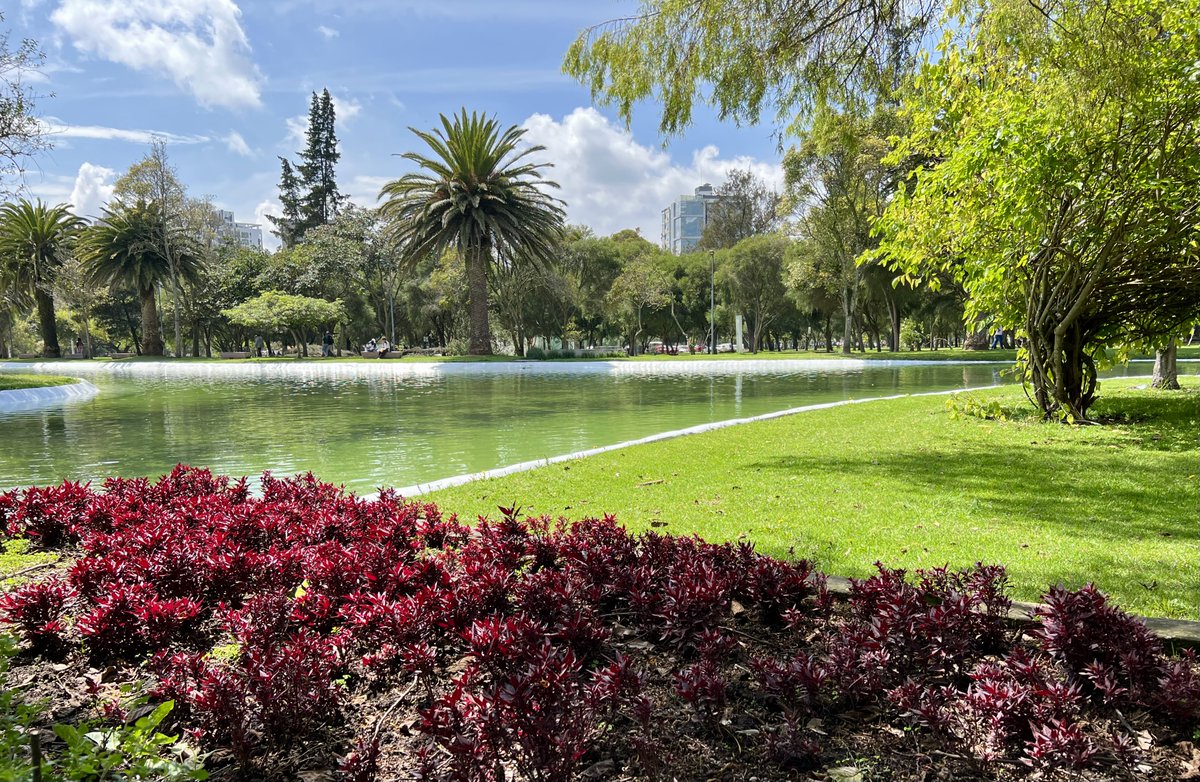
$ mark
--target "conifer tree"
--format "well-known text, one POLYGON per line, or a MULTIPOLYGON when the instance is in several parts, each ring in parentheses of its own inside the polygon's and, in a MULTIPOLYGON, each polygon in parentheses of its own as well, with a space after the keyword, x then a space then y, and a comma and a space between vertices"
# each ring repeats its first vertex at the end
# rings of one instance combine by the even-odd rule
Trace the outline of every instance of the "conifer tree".
POLYGON ((305 149, 299 153, 300 161, 297 165, 281 157, 280 199, 284 214, 280 217, 268 217, 276 227, 274 232, 286 246, 292 246, 301 240, 309 229, 332 222, 344 200, 336 185, 335 166, 340 157, 335 129, 335 109, 328 88, 319 95, 312 93, 305 149))
POLYGON ((284 247, 293 247, 299 239, 301 218, 300 213, 300 182, 290 161, 282 156, 278 158, 281 164, 281 177, 279 187, 279 197, 283 212, 282 216, 267 215, 267 219, 275 226, 273 232, 281 241, 284 247))
POLYGON ((302 196, 300 204, 300 213, 303 230, 331 222, 335 216, 343 199, 338 190, 335 178, 335 166, 340 157, 335 130, 335 111, 330 92, 325 88, 320 96, 313 92, 311 101, 306 149, 300 155, 302 161, 298 167, 302 184, 302 196))

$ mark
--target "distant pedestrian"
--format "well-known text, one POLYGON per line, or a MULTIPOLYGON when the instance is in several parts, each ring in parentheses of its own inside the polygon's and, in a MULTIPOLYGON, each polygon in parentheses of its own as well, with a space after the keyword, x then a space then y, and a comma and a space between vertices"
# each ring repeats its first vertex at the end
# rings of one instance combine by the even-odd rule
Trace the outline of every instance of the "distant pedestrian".
POLYGON ((991 349, 1004 348, 1005 346, 1005 329, 1001 326, 997 326, 991 343, 991 349))
POLYGON ((83 343, 81 339, 77 337, 74 344, 74 353, 77 355, 83 355, 84 349, 83 343))
POLYGON ((329 357, 332 355, 332 351, 334 340, 332 333, 330 331, 326 330, 323 335, 322 340, 322 357, 329 357))
POLYGON ((256 335, 254 342, 256 357, 261 358, 263 355, 263 351, 265 343, 261 335, 256 335))

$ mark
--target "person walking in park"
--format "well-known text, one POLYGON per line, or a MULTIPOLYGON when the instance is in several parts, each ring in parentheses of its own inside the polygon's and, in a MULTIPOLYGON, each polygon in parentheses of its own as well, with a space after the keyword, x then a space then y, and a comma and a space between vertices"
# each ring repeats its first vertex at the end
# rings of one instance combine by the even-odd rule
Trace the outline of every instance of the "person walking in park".
POLYGON ((329 357, 332 355, 332 351, 334 340, 332 333, 328 330, 326 330, 323 335, 322 340, 322 357, 329 357))
POLYGON ((1004 348, 1006 344, 1005 341, 1005 331, 1003 326, 997 325, 991 344, 991 349, 1004 348))
POLYGON ((261 358, 263 355, 264 341, 261 335, 256 335, 254 341, 256 357, 261 358))

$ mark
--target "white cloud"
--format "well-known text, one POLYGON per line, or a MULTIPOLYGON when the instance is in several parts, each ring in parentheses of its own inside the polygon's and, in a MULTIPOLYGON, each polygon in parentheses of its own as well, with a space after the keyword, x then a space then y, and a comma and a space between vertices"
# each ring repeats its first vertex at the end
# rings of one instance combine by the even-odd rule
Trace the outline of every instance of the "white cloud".
POLYGON ((365 208, 374 208, 379 205, 378 196, 380 191, 383 186, 396 177, 373 175, 356 175, 346 185, 339 188, 356 204, 365 208))
POLYGON ((252 150, 242 136, 237 131, 232 131, 222 139, 230 151, 241 156, 248 157, 252 155, 252 150))
POLYGON ((259 202, 255 208, 253 222, 259 224, 262 229, 264 248, 273 251, 279 248, 280 244, 279 239, 271 232, 274 226, 267 218, 268 215, 279 216, 282 212, 282 208, 277 199, 269 198, 259 202))
POLYGON ((324 25, 319 25, 316 29, 318 33, 324 37, 327 41, 339 35, 339 31, 324 25))
POLYGON ((569 222, 589 225, 598 235, 605 235, 627 228, 638 228, 646 239, 658 244, 661 232, 661 211, 680 195, 692 193, 697 186, 707 183, 717 186, 723 183, 731 169, 748 169, 770 186, 783 190, 783 171, 779 164, 748 157, 721 158, 718 147, 708 145, 694 152, 690 164, 677 164, 665 151, 637 143, 629 132, 611 123, 594 108, 577 108, 559 122, 544 114, 531 115, 522 125, 528 130, 523 140, 545 146, 547 151, 536 157, 554 164, 546 176, 562 185, 555 195, 566 202, 569 222))
POLYGON ((80 138, 102 140, 115 140, 146 144, 159 139, 172 144, 189 144, 209 142, 209 137, 200 135, 183 135, 159 130, 125 129, 91 125, 69 125, 53 117, 40 122, 44 132, 57 138, 80 138))
POLYGON ((114 187, 113 177, 117 174, 114 170, 85 161, 80 167, 75 180, 74 187, 70 195, 70 201, 74 206, 74 212, 81 216, 92 217, 100 215, 100 207, 105 204, 112 198, 114 187))
POLYGON ((284 142, 285 146, 296 150, 300 150, 304 148, 306 144, 306 136, 308 124, 308 119, 307 115, 298 115, 298 116, 287 118, 285 121, 287 132, 284 142))
POLYGON ((141 71, 167 74, 181 87, 189 91, 202 106, 239 107, 260 105, 260 74, 249 58, 249 43, 240 23, 241 12, 233 0, 62 0, 50 19, 67 34, 79 51, 141 71))
POLYGON ((360 114, 363 107, 360 102, 352 98, 338 95, 331 92, 331 99, 334 105, 335 119, 336 122, 347 122, 360 114))

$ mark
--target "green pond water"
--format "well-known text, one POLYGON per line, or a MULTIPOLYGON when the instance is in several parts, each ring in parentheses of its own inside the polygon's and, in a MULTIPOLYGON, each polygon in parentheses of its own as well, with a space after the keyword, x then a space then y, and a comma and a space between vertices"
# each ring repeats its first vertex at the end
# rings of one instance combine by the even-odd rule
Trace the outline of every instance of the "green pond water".
MULTIPOLYGON (((160 475, 180 461, 230 475, 309 472, 362 493, 384 486, 403 486, 616 443, 709 422, 746 417, 817 403, 1003 383, 1000 365, 869 366, 844 370, 822 362, 822 367, 792 371, 657 374, 645 365, 576 373, 514 369, 468 371, 430 370, 419 376, 362 375, 361 370, 325 370, 309 376, 158 376, 118 377, 99 372, 79 372, 101 389, 95 399, 32 411, 0 413, 0 488, 121 476, 160 475)), ((1147 364, 1128 373, 1148 374, 1147 364)))

